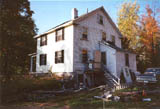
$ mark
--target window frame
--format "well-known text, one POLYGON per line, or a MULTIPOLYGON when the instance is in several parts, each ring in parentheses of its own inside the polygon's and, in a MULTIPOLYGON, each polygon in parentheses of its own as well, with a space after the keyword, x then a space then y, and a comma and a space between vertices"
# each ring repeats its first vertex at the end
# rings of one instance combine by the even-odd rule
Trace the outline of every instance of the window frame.
POLYGON ((88 28, 84 27, 83 26, 83 30, 81 39, 84 40, 88 40, 88 28))
POLYGON ((107 39, 106 32, 102 32, 102 41, 106 41, 107 39), (105 38, 104 39, 104 37, 105 37, 105 38))
POLYGON ((47 35, 44 35, 40 37, 40 46, 44 46, 47 45, 47 35), (43 40, 43 38, 44 38, 44 39, 43 40))
POLYGON ((62 63, 64 63, 64 50, 60 50, 62 51, 56 51, 55 54, 55 64, 62 63))
POLYGON ((98 14, 97 15, 97 19, 99 24, 104 25, 104 19, 102 15, 98 14))
POLYGON ((40 66, 45 65, 47 65, 47 54, 40 54, 40 59, 38 60, 40 60, 39 64, 40 66))
POLYGON ((83 49, 82 52, 82 63, 87 63, 88 61, 88 51, 85 49, 83 49))
POLYGON ((55 33, 56 37, 55 41, 57 42, 63 40, 64 40, 64 28, 59 28, 61 29, 57 29, 55 33), (61 35, 58 35, 59 30, 60 31, 62 31, 61 35))

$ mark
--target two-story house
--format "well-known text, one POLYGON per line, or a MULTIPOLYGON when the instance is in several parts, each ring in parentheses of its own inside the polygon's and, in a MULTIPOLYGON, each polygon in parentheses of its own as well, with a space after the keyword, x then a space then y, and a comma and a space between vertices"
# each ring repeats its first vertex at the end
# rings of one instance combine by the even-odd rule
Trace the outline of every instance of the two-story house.
MULTIPOLYGON (((34 37, 37 41, 37 51, 35 55, 36 57, 36 73, 46 73, 50 71, 59 75, 70 75, 75 77, 84 81, 87 79, 91 82, 91 77, 86 74, 86 70, 97 68, 102 69, 101 66, 102 65, 111 73, 119 79, 121 74, 126 67, 130 69, 134 72, 136 71, 136 54, 123 50, 121 44, 121 40, 122 36, 120 32, 108 14, 102 6, 92 11, 78 17, 78 11, 75 7, 72 11, 72 16, 71 20, 65 22, 53 28, 42 34, 38 35, 34 37)), ((131 80, 131 76, 130 78, 126 72, 125 76, 127 81, 130 82, 131 80)))

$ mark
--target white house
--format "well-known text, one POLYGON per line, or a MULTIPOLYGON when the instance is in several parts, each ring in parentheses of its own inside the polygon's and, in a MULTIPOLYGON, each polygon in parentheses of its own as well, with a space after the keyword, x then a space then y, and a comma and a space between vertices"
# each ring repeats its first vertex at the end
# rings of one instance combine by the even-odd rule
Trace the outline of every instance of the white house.
MULTIPOLYGON (((136 70, 136 54, 123 50, 121 44, 121 40, 122 36, 118 29, 108 14, 102 6, 90 12, 88 12, 78 17, 78 11, 75 7, 72 11, 72 16, 71 20, 65 22, 53 28, 42 34, 38 35, 34 37, 37 41, 37 51, 35 55, 36 57, 36 73, 45 73, 50 72, 55 73, 58 75, 71 75, 83 80, 88 79, 88 81, 91 81, 91 77, 89 77, 87 73, 88 69, 92 69, 94 73, 94 69, 102 69, 101 66, 102 65, 113 75, 118 78, 120 78, 121 73, 126 71, 123 69, 127 68, 131 69, 134 73, 136 70)), ((127 73, 123 73, 126 78, 127 82, 131 82, 131 76, 127 73)), ((32 72, 32 67, 31 70, 32 72)))

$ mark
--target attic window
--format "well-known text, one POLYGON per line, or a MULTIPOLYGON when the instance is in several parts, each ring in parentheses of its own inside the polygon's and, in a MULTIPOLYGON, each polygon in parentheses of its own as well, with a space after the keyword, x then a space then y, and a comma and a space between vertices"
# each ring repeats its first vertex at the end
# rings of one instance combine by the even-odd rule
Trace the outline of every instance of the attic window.
POLYGON ((82 40, 87 40, 88 38, 88 29, 85 27, 83 27, 82 40))
POLYGON ((47 44, 47 35, 43 35, 45 36, 40 37, 40 46, 48 45, 47 44))
POLYGON ((62 40, 64 40, 64 28, 56 30, 56 42, 62 40))
POLYGON ((97 15, 97 19, 99 24, 103 25, 104 21, 103 23, 103 16, 98 14, 97 15))

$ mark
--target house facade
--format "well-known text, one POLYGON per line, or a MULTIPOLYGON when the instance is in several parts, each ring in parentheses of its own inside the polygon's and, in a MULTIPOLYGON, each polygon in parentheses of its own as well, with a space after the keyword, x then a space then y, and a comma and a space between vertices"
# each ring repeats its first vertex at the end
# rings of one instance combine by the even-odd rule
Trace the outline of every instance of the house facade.
POLYGON ((137 70, 136 63, 136 54, 123 50, 121 45, 121 40, 122 36, 118 29, 103 7, 101 7, 78 17, 78 12, 75 7, 72 11, 72 19, 57 26, 53 28, 42 34, 38 35, 34 37, 37 41, 36 64, 36 73, 46 73, 50 72, 55 73, 58 75, 67 75, 74 76, 78 79, 82 79, 84 81, 88 79, 87 81, 91 81, 91 77, 86 74, 89 68, 93 72, 95 68, 102 69, 101 66, 105 67, 108 71, 114 75, 115 77, 120 78, 122 72, 124 71, 124 76, 128 82, 131 82, 131 75, 125 72, 127 72, 126 68, 134 72, 137 70))

